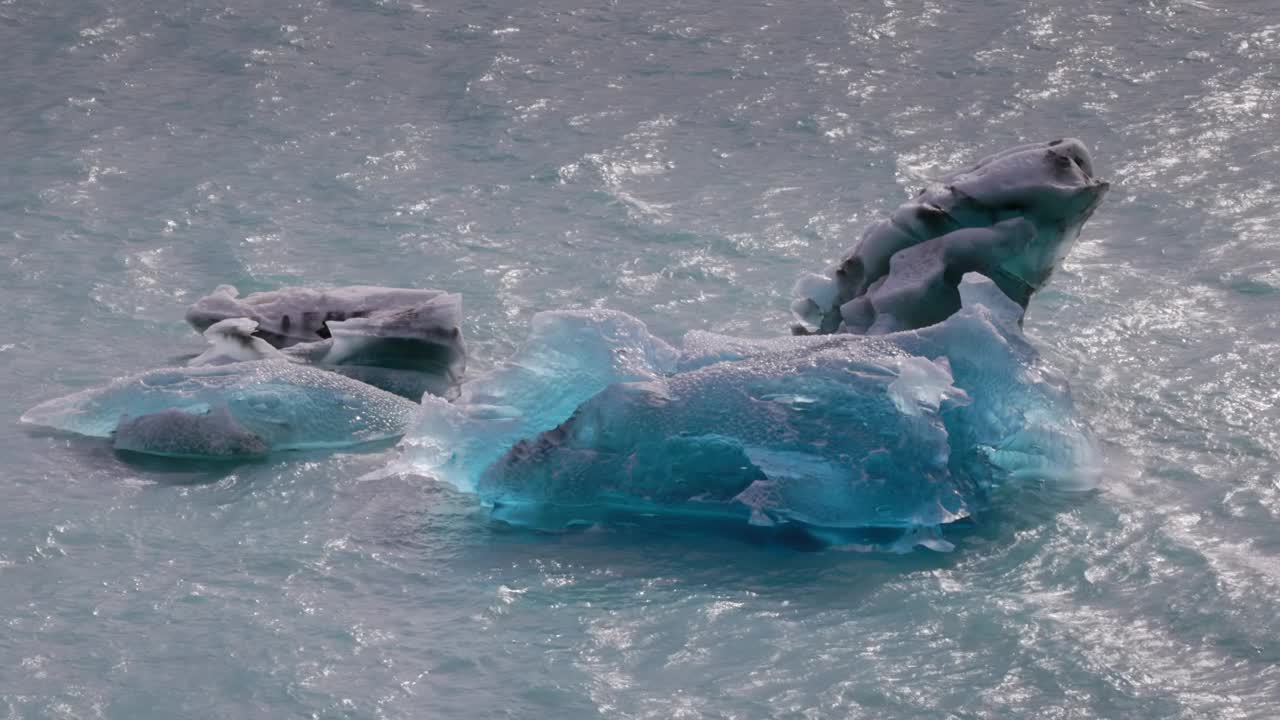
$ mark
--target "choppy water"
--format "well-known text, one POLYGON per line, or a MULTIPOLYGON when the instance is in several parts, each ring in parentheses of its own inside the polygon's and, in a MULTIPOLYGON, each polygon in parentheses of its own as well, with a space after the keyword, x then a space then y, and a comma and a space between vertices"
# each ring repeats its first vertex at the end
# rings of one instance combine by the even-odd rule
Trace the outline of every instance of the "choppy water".
POLYGON ((660 2, 309 0, 284 4, 2 0, 0 12, 0 492, 0 717, 735 718, 957 717, 1272 718, 1280 714, 1280 312, 1280 17, 1272 0, 1111 2, 660 2), (97 443, 24 429, 15 417, 34 403, 195 352, 203 343, 180 322, 184 306, 224 281, 252 291, 286 284, 355 283, 439 287, 464 293, 474 369, 510 353, 536 310, 597 305, 629 311, 672 340, 693 327, 754 336, 783 332, 794 275, 822 267, 923 179, 1002 146, 1068 134, 1085 139, 1113 189, 1052 286, 1034 301, 1027 331, 1068 371, 1083 412, 1117 458, 1101 492, 987 516, 946 555, 875 556, 798 550, 650 526, 546 537, 494 527, 467 498, 418 478, 356 479, 386 462, 386 452, 292 456, 239 466, 184 466, 119 458, 97 443))

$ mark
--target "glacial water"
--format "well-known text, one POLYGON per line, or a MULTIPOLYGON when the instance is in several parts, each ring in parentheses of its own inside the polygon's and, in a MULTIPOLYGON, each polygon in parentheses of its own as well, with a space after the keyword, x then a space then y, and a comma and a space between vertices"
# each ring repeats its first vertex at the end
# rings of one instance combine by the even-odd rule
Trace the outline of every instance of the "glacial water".
POLYGON ((1280 15, 1270 0, 793 3, 333 0, 287 3, 0 0, 0 687, 0 718, 1007 718, 1274 718, 1280 712, 1280 206, 1280 15), (626 311, 672 342, 691 329, 755 338, 786 332, 795 277, 824 268, 925 181, 1003 147, 1066 135, 1084 139, 1111 190, 1064 264, 1030 306, 1025 332, 1066 376, 1108 459, 1097 492, 1022 495, 950 535, 954 551, 900 554, 823 551, 747 531, 659 522, 620 522, 579 533, 542 534, 494 523, 472 497, 416 475, 379 473, 396 455, 389 443, 340 452, 299 451, 241 463, 194 463, 114 453, 105 442, 33 429, 16 418, 37 403, 191 357, 206 345, 182 320, 185 307, 225 282, 248 292, 290 285, 374 284, 461 292, 471 374, 512 355, 539 310, 600 308, 626 311))

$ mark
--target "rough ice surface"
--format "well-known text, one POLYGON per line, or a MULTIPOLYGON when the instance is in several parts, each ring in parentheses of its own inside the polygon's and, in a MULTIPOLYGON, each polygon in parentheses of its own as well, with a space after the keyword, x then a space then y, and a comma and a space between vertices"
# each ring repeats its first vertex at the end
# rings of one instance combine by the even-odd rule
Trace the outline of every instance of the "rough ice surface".
POLYGON ((477 493, 503 520, 547 529, 594 522, 616 513, 721 516, 762 524, 797 523, 813 529, 900 528, 912 542, 941 547, 946 543, 924 532, 983 509, 1002 486, 1034 481, 1079 490, 1096 480, 1098 455, 1088 430, 1075 420, 1069 391, 1023 337, 1017 323, 1023 310, 989 281, 973 276, 960 287, 964 309, 932 327, 872 337, 844 334, 751 341, 691 332, 673 369, 666 349, 644 333, 632 337, 657 351, 622 370, 601 347, 594 325, 575 325, 581 342, 565 344, 563 330, 542 334, 512 365, 465 387, 457 404, 430 400, 406 447, 419 469, 477 493))
POLYGON ((968 451, 953 455, 952 467, 974 477, 991 477, 995 483, 1037 481, 1061 490, 1086 490, 1096 486, 1101 470, 1101 454, 1087 425, 1077 418, 1066 379, 1044 361, 1019 328, 1024 309, 1007 298, 995 284, 977 275, 969 275, 960 286, 964 310, 943 323, 919 331, 899 333, 890 337, 908 353, 929 356, 946 355, 957 386, 965 389, 971 401, 954 412, 955 421, 948 423, 953 445, 968 451))
POLYGON ((1046 284, 1054 268, 1066 256, 1084 224, 1103 199, 1110 185, 1094 176, 1093 164, 1085 144, 1071 138, 1010 148, 983 159, 971 167, 943 177, 901 206, 888 218, 869 227, 852 250, 824 276, 809 274, 795 283, 792 310, 802 323, 795 332, 879 334, 929 326, 960 310, 957 287, 964 273, 978 272, 992 279, 1007 296, 1025 308, 1032 294, 1046 284))
POLYGON ((267 441, 238 422, 225 405, 193 413, 184 409, 168 409, 135 417, 123 416, 112 435, 113 445, 116 449, 170 457, 210 458, 215 459, 253 457, 267 454, 270 450, 267 441))
POLYGON ((418 412, 416 403, 334 373, 281 360, 263 360, 204 367, 164 368, 116 380, 107 385, 43 403, 24 414, 21 421, 89 436, 111 438, 118 449, 175 457, 222 457, 258 455, 272 451, 344 447, 400 437, 418 412))
POLYGON ((356 286, 324 290, 293 288, 253 294, 241 299, 234 287, 224 285, 192 306, 187 313, 187 321, 202 332, 213 346, 190 364, 208 365, 268 358, 285 358, 326 368, 415 401, 425 393, 448 395, 454 391, 465 369, 465 351, 461 331, 461 296, 440 291, 356 286))
POLYGON ((193 367, 211 366, 267 359, 288 360, 287 356, 264 340, 254 335, 258 327, 258 322, 247 318, 231 318, 214 323, 202 332, 211 345, 206 351, 192 359, 188 364, 193 367))
POLYGON ((385 311, 362 317, 327 323, 332 338, 317 364, 406 397, 420 398, 424 392, 436 395, 449 395, 455 390, 464 373, 466 357, 460 330, 461 304, 459 295, 441 295, 428 301, 406 308, 385 311))
POLYGON ((644 323, 624 313, 606 310, 547 311, 534 316, 529 339, 511 360, 490 372, 463 382, 456 402, 424 396, 420 418, 403 445, 404 457, 413 467, 471 491, 480 472, 521 438, 531 437, 562 422, 584 401, 613 383, 656 379, 675 369, 678 351, 649 333, 644 323))
POLYGON ((890 260, 890 271, 874 282, 864 294, 843 305, 841 311, 846 329, 862 330, 867 334, 882 334, 924 327, 943 321, 962 308, 958 282, 965 272, 993 271, 1000 262, 1023 252, 1035 235, 1034 224, 1022 218, 1013 218, 986 228, 965 228, 928 240, 895 253, 890 260))
POLYGON ((442 290, 389 288, 373 286, 353 286, 324 289, 297 287, 254 293, 242 298, 234 286, 220 285, 212 293, 193 304, 186 313, 187 322, 200 332, 217 322, 231 318, 248 318, 259 323, 258 335, 277 348, 283 348, 299 343, 325 339, 330 336, 326 323, 370 316, 378 313, 409 308, 450 296, 442 290))
POLYGON ((813 526, 842 528, 934 526, 967 515, 969 493, 947 472, 948 437, 937 405, 918 401, 911 389, 897 383, 914 374, 941 391, 932 399, 963 400, 945 367, 924 358, 902 355, 886 357, 847 343, 809 353, 759 356, 741 361, 720 363, 658 381, 612 385, 589 400, 563 425, 517 445, 482 474, 476 489, 502 519, 549 527, 596 521, 601 511, 629 508, 641 512, 741 515, 760 525, 788 519, 813 526))

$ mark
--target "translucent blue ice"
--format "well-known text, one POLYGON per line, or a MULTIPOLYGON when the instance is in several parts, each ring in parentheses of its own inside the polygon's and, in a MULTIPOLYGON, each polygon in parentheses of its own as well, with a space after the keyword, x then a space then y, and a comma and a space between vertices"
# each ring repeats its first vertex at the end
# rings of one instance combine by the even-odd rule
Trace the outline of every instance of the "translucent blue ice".
POLYGON ((879 336, 831 335, 751 341, 690 332, 673 370, 667 350, 634 320, 613 314, 609 323, 630 329, 625 343, 609 343, 593 322, 551 314, 542 317, 546 324, 512 365, 465 386, 458 404, 428 401, 422 422, 409 438, 409 457, 423 470, 476 493, 505 521, 547 528, 592 522, 616 513, 710 515, 741 518, 757 524, 798 523, 816 529, 937 527, 989 506, 993 491, 1009 483, 1040 481, 1076 489, 1092 485, 1098 456, 1087 430, 1075 420, 1067 387, 1042 361, 1017 326, 1022 310, 987 280, 961 285, 963 310, 929 328, 879 336), (610 348, 626 349, 623 364, 610 348))
POLYGON ((481 471, 521 439, 554 427, 568 417, 581 403, 613 383, 655 379, 675 369, 678 352, 668 344, 650 334, 643 322, 623 313, 606 310, 547 311, 533 316, 530 336, 517 355, 501 367, 462 383, 458 399, 452 403, 438 397, 424 396, 421 417, 403 445, 407 459, 416 468, 470 491, 481 471))
POLYGON ((87 390, 35 406, 21 417, 25 422, 94 437, 112 438, 116 448, 173 457, 226 457, 260 455, 269 451, 343 447, 400 437, 413 419, 419 406, 408 400, 338 374, 282 360, 264 360, 205 367, 165 368, 116 380, 104 387, 87 390))

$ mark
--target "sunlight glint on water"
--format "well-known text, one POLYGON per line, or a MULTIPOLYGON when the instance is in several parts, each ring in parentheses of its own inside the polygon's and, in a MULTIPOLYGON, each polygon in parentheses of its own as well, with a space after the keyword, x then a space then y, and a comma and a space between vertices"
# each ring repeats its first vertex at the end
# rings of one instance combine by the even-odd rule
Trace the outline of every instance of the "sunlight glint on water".
POLYGON ((0 393, 7 422, 0 433, 0 717, 629 717, 1274 717, 1280 714, 1280 627, 1272 600, 1280 591, 1280 369, 1277 167, 1280 156, 1280 24, 1270 3, 825 3, 439 4, 373 0, 199 4, 40 1, 0 4, 0 250, 0 393), (959 535, 952 554, 808 553, 731 534, 693 535, 685 528, 630 526, 563 536, 521 533, 490 523, 471 499, 416 477, 357 480, 386 463, 388 453, 290 455, 237 466, 181 465, 116 456, 97 443, 20 428, 17 415, 41 401, 192 355, 204 345, 181 321, 184 307, 224 282, 248 292, 292 284, 374 284, 460 291, 475 371, 513 352, 537 310, 599 306, 633 313, 670 341, 692 328, 756 337, 785 332, 792 280, 823 267, 925 180, 1005 145, 1063 135, 1083 138, 1112 189, 1062 269, 1031 307, 1026 330, 1070 377, 1081 412, 1108 446, 1112 471, 1097 495, 1023 499, 959 535))

